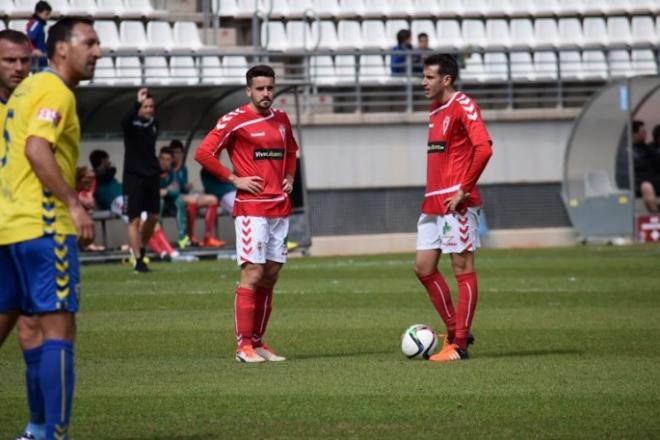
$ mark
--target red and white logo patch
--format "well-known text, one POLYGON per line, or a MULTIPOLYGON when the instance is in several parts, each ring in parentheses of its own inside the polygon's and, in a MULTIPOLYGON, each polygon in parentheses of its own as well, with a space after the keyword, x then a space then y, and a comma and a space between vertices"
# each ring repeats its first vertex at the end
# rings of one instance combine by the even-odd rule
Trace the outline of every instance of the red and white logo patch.
POLYGON ((37 120, 50 122, 56 128, 61 119, 60 113, 52 109, 42 108, 37 111, 37 120))

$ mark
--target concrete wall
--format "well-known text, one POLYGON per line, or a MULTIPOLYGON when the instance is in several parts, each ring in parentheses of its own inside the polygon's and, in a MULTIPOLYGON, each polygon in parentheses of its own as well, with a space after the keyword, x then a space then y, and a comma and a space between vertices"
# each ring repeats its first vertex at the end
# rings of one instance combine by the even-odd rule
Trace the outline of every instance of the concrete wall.
MULTIPOLYGON (((327 125, 307 125, 303 127, 302 141, 308 189, 389 188, 423 186, 425 181, 426 122, 413 122, 393 124, 327 125)), ((486 123, 493 139, 494 155, 480 181, 487 184, 532 182, 556 182, 561 180, 565 145, 571 130, 573 120, 491 121, 486 123)), ((81 162, 88 163, 88 156, 92 149, 101 148, 109 152, 112 160, 119 170, 118 175, 120 181, 123 162, 123 145, 121 141, 84 141, 81 154, 81 162)), ((187 163, 192 181, 199 187, 199 168, 190 155, 187 163)), ((157 146, 166 145, 170 139, 163 139, 157 146)))

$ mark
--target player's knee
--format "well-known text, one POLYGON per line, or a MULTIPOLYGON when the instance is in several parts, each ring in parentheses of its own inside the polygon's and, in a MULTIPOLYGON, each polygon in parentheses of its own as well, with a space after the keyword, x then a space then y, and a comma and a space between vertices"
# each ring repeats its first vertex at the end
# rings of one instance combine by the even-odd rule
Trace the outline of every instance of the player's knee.
POLYGON ((436 269, 435 267, 429 264, 420 263, 416 262, 413 267, 413 270, 415 274, 418 278, 421 278, 429 275, 433 273, 436 269))
POLYGON ((35 348, 41 345, 42 341, 41 331, 39 325, 38 318, 34 317, 27 317, 23 316, 18 320, 17 327, 17 334, 20 347, 25 350, 35 348))

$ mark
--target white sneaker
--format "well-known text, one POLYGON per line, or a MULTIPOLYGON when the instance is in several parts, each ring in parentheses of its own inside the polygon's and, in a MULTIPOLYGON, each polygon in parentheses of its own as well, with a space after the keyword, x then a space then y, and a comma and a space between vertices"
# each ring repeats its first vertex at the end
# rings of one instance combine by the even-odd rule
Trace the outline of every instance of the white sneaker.
POLYGON ((250 346, 237 350, 235 354, 235 361, 242 363, 257 363, 266 361, 266 359, 256 353, 254 349, 250 346))
POLYGON ((255 352, 264 359, 271 362, 276 362, 285 361, 286 358, 278 355, 271 350, 266 344, 261 345, 263 346, 253 348, 255 352))

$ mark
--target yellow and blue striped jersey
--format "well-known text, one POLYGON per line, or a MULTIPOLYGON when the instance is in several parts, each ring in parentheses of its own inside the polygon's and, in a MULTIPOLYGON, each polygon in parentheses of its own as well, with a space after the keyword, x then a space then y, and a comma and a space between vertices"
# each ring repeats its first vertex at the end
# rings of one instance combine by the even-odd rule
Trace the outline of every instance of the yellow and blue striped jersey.
POLYGON ((71 187, 75 187, 76 165, 79 156, 80 138, 80 127, 76 109, 75 97, 71 89, 53 71, 45 70, 22 81, 12 94, 7 104, 0 144, 0 245, 34 239, 46 234, 76 235, 76 230, 66 206, 41 184, 31 167, 25 153, 26 141, 31 136, 42 138, 50 143, 59 169, 65 180, 71 187))

